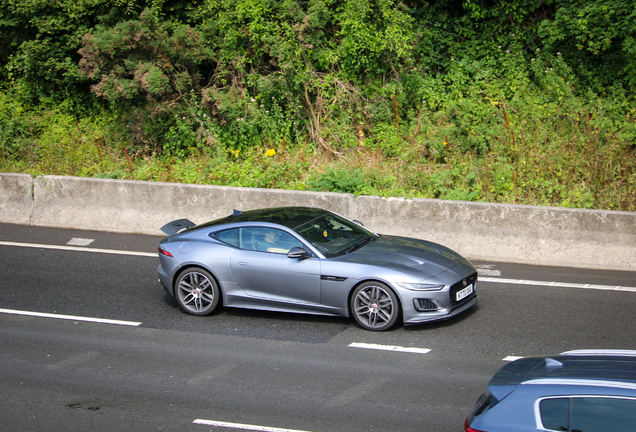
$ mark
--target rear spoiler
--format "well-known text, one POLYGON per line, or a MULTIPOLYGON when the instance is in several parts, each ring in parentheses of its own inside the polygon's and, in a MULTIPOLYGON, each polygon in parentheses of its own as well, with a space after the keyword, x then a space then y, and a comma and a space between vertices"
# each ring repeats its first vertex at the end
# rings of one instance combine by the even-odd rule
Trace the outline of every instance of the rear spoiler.
POLYGON ((181 219, 170 222, 159 229, 167 235, 171 236, 175 234, 184 229, 188 229, 197 226, 193 222, 187 219, 181 219))

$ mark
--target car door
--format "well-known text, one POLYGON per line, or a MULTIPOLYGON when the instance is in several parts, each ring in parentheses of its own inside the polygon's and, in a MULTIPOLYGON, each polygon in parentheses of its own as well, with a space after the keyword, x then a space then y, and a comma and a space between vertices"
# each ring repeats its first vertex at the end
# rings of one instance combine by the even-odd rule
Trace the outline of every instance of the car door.
POLYGON ((240 228, 239 238, 240 242, 240 249, 235 250, 230 258, 230 264, 233 276, 240 289, 248 296, 277 303, 299 303, 320 304, 320 259, 316 257, 304 259, 292 259, 287 256, 287 251, 293 247, 305 247, 302 243, 294 237, 283 231, 270 228, 252 227, 240 228), (278 235, 275 246, 265 242, 266 234, 274 229, 278 235))

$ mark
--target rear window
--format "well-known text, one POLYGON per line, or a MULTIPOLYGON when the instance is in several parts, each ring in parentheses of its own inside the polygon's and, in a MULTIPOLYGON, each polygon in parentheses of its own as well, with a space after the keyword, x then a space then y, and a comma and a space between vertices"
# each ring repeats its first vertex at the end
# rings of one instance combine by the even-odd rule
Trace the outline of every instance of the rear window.
POLYGON ((223 242, 239 248, 239 239, 238 235, 239 229, 230 229, 223 231, 211 235, 215 238, 223 242))
POLYGON ((539 413, 541 424, 544 429, 552 431, 568 431, 601 432, 630 432, 636 430, 636 399, 614 397, 583 396, 579 397, 546 398, 539 402, 539 413))
POLYGON ((476 418, 482 415, 499 402, 490 392, 481 395, 476 402, 475 407, 473 413, 469 417, 469 422, 472 422, 476 418))

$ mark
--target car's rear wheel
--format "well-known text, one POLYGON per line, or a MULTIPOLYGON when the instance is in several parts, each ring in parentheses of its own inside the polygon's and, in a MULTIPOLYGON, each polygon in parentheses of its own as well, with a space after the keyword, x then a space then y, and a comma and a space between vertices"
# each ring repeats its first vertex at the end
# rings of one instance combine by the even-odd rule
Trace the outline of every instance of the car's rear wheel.
POLYGON ((399 302, 395 293, 386 285, 382 283, 371 281, 359 285, 354 291, 351 298, 351 310, 355 320, 362 327, 368 330, 381 331, 391 328, 395 323, 399 315, 399 302))
POLYGON ((209 315, 215 310, 218 304, 220 295, 218 284, 212 275, 204 269, 198 268, 189 268, 180 274, 175 283, 175 296, 181 308, 188 313, 194 315, 209 315))

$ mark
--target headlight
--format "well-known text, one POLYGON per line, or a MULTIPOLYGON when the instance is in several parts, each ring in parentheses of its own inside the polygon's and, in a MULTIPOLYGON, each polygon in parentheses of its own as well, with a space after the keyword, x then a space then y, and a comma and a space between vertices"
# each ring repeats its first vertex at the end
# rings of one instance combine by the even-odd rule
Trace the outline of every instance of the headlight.
POLYGON ((419 291, 437 291, 443 289, 444 285, 435 284, 417 283, 398 283, 399 286, 408 290, 419 291))

